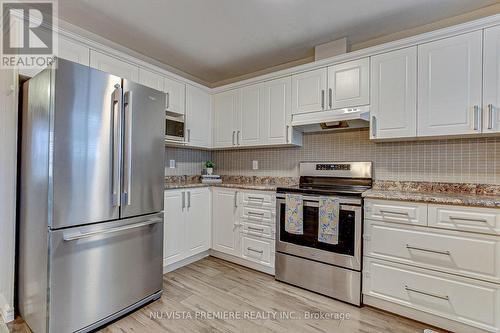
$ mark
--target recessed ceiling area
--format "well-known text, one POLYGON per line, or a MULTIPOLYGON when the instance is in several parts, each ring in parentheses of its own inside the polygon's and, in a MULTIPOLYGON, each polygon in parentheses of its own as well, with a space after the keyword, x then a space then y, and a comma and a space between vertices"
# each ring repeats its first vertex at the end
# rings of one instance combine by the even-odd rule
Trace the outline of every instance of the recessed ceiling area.
POLYGON ((359 43, 381 36, 430 23, 449 17, 458 15, 499 2, 495 0, 341 0, 151 0, 143 1, 105 0, 59 0, 59 15, 61 19, 164 63, 179 69, 209 83, 214 83, 285 63, 311 57, 314 53, 314 46, 346 36, 351 43, 359 43))

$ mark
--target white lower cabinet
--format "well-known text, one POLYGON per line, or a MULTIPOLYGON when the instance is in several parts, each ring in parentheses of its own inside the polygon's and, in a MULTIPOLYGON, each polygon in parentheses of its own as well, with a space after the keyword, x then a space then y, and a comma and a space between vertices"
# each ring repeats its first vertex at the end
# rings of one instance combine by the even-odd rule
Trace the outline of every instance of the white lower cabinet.
POLYGON ((500 289, 498 285, 478 280, 469 279, 454 275, 427 270, 375 259, 365 258, 364 265, 363 294, 382 299, 448 319, 454 320, 469 325, 492 332, 500 332, 499 316, 500 302, 500 289))
POLYGON ((210 188, 195 188, 189 189, 169 190, 165 192, 164 209, 164 266, 168 266, 190 257, 208 250, 210 248, 211 202, 210 188))
POLYGON ((500 238, 496 231, 496 220, 500 210, 471 207, 465 207, 366 199, 368 210, 365 215, 364 228, 364 248, 363 287, 364 303, 390 311, 452 331, 463 332, 481 331, 500 332, 500 238), (373 211, 374 206, 393 213, 384 215, 373 211), (406 216, 403 220, 394 217, 399 215, 406 216))
POLYGON ((217 251, 234 256, 239 256, 241 252, 240 249, 239 230, 238 207, 238 191, 230 188, 213 188, 213 214, 212 219, 213 223, 212 228, 213 237, 212 242, 212 248, 217 251))
POLYGON ((263 238, 256 236, 252 236, 249 234, 243 234, 241 238, 242 248, 242 258, 270 267, 274 267, 274 241, 269 239, 263 238))
POLYGON ((275 197, 273 193, 266 192, 241 190, 213 187, 213 222, 212 255, 274 275, 275 241, 275 197))

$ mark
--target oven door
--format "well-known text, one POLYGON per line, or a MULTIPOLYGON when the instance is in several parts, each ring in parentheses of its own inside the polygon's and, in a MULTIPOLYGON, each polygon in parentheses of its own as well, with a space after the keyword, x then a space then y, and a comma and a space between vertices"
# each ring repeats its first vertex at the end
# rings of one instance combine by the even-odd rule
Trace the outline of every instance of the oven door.
POLYGON ((334 245, 329 244, 318 241, 319 197, 315 196, 303 196, 303 235, 298 235, 285 232, 285 215, 286 207, 284 195, 278 195, 276 202, 277 206, 276 215, 277 224, 276 231, 276 251, 355 270, 361 270, 361 238, 362 216, 361 199, 351 198, 341 199, 340 204, 339 229, 339 239, 338 244, 334 245))

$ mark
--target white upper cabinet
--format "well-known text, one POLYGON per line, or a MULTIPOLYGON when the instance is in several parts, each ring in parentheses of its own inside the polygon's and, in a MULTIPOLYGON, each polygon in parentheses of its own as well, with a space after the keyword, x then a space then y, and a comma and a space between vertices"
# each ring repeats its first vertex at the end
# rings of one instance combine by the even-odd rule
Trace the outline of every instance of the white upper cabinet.
POLYGON ((370 95, 371 101, 371 139, 399 138, 416 137, 417 105, 417 47, 415 46, 378 55, 371 57, 371 81, 370 85, 371 91, 370 95))
POLYGON ((94 50, 90 50, 90 67, 92 67, 105 72, 136 82, 140 81, 139 80, 139 67, 136 65, 103 53, 94 50))
POLYGON ((269 81, 263 84, 264 96, 263 101, 262 99, 264 113, 261 119, 260 127, 262 128, 263 138, 263 142, 267 144, 286 144, 295 143, 293 140, 293 135, 291 125, 291 77, 287 77, 285 78, 269 81))
POLYGON ((185 114, 186 90, 186 86, 184 83, 167 78, 164 78, 164 91, 166 94, 166 110, 172 112, 179 114, 185 114))
POLYGON ((212 123, 211 98, 210 94, 199 88, 190 85, 186 85, 186 117, 185 121, 186 135, 185 139, 188 146, 208 148, 211 147, 212 135, 211 127, 212 123))
POLYGON ((500 132, 500 26, 484 29, 483 72, 483 133, 495 133, 500 132))
POLYGON ((237 132, 239 111, 240 109, 240 89, 236 89, 217 94, 213 96, 214 100, 213 102, 214 108, 214 131, 213 146, 216 148, 232 147, 238 145, 239 135, 236 139, 237 132))
POLYGON ((139 83, 143 85, 160 91, 164 91, 164 77, 161 75, 157 73, 141 68, 139 70, 139 83))
POLYGON ((333 109, 354 107, 369 104, 370 100, 369 99, 369 83, 370 79, 369 66, 369 57, 357 60, 348 62, 332 66, 328 68, 328 98, 327 109, 333 109))
POLYGON ((241 147, 290 144, 301 145, 301 134, 291 128, 291 91, 292 81, 291 77, 286 77, 252 85, 239 89, 214 95, 214 116, 215 120, 214 137, 214 146, 219 148, 224 147, 241 147))
POLYGON ((482 59, 482 30, 418 45, 418 136, 455 135, 481 133, 481 113, 482 59))
POLYGON ((58 57, 77 63, 87 66, 89 66, 90 56, 90 52, 89 48, 61 36, 60 36, 58 40, 59 48, 58 57))
MULTIPOLYGON (((90 56, 90 49, 87 47, 62 36, 59 36, 58 41, 58 48, 57 57, 77 63, 85 66, 89 66, 90 56)), ((45 68, 35 68, 31 69, 21 68, 19 71, 20 74, 25 76, 32 77, 42 71, 45 68)))
POLYGON ((354 107, 369 104, 369 86, 370 82, 369 71, 369 58, 365 58, 332 66, 298 74, 292 76, 292 114, 299 114, 334 109, 354 107))
POLYGON ((325 102, 327 85, 327 68, 321 68, 316 70, 306 72, 298 74, 292 76, 292 114, 296 114, 320 111, 324 110, 326 106, 325 102))
POLYGON ((266 95, 265 97, 266 92, 263 86, 259 84, 253 85, 241 89, 241 114, 239 117, 239 124, 237 129, 238 145, 249 146, 263 144, 263 136, 261 124, 262 120, 265 116, 264 111, 269 106, 265 104, 266 95))

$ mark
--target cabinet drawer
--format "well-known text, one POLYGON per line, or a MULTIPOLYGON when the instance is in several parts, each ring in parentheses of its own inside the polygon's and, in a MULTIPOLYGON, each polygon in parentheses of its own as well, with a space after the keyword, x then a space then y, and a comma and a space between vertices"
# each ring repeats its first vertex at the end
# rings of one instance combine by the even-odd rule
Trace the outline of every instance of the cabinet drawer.
POLYGON ((480 281, 408 266, 373 259, 365 258, 363 280, 363 294, 368 295, 391 302, 453 320, 489 331, 498 332, 500 328, 500 311, 500 286, 495 284, 480 281))
POLYGON ((248 235, 242 235, 241 239, 242 241, 242 258, 253 261, 270 267, 274 267, 274 240, 267 239, 263 239, 252 237, 248 235))
POLYGON ((250 223, 244 220, 242 224, 244 233, 251 235, 265 237, 274 239, 274 225, 266 225, 250 223))
POLYGON ((364 247, 365 255, 373 258, 384 259, 417 266, 490 281, 500 283, 500 238, 495 236, 470 234, 461 232, 435 229, 371 221, 365 221, 364 247))
POLYGON ((491 208, 461 207, 441 205, 429 205, 429 226, 440 228, 466 231, 490 234, 500 234, 500 209, 491 208))
POLYGON ((260 209, 255 208, 243 207, 242 212, 242 218, 252 222, 254 223, 273 224, 274 224, 274 214, 270 210, 260 209))
POLYGON ((400 223, 416 225, 427 225, 427 205, 420 203, 401 202, 395 201, 373 200, 366 200, 365 205, 365 218, 368 219, 380 221, 400 223))
POLYGON ((251 192, 243 192, 243 205, 246 207, 255 207, 260 208, 275 209, 275 198, 274 194, 255 193, 251 192))

